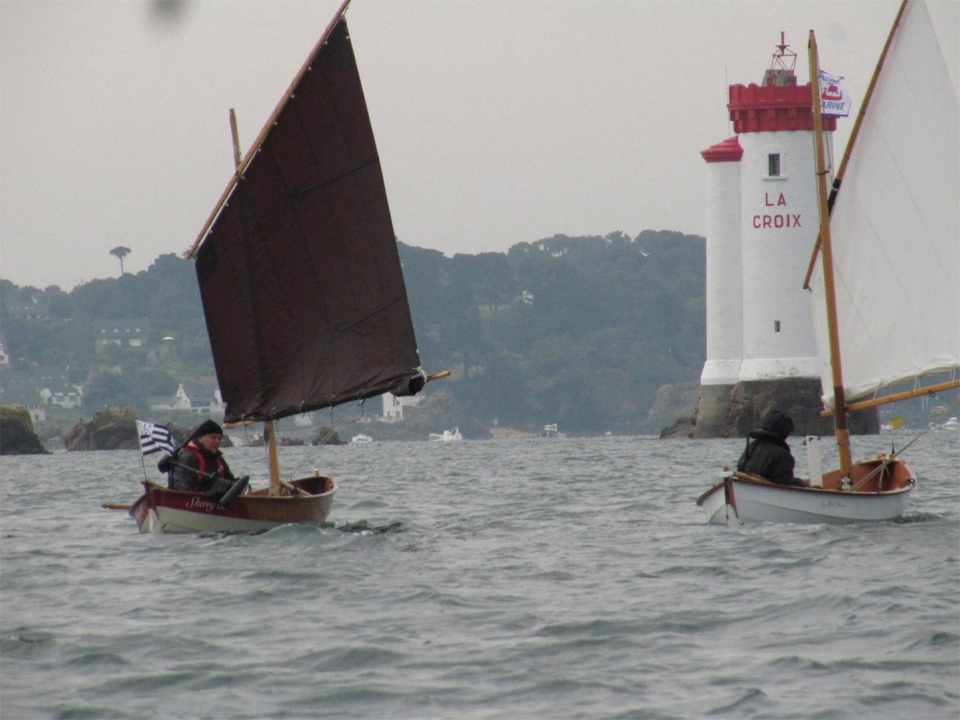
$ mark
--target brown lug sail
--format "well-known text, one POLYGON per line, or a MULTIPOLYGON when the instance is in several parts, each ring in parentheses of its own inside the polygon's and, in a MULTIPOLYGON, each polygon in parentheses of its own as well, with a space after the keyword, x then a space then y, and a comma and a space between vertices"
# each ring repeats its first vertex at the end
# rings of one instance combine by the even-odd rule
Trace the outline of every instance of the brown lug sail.
POLYGON ((246 159, 237 181, 196 252, 198 278, 219 384, 226 405, 225 422, 274 419, 384 393, 418 373, 420 363, 380 163, 345 19, 341 17, 321 44, 260 142, 246 159))

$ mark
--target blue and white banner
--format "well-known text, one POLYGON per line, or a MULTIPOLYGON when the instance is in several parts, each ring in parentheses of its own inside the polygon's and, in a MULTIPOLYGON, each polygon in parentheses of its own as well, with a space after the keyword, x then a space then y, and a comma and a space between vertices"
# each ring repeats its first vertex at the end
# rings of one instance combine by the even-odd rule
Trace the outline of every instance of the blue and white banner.
POLYGON ((148 455, 152 453, 164 451, 172 454, 175 449, 175 445, 171 432, 167 427, 138 420, 136 422, 141 450, 144 456, 148 455))
POLYGON ((819 73, 821 106, 821 113, 824 115, 845 117, 849 115, 852 103, 850 98, 842 84, 843 77, 829 74, 820 69, 819 73))

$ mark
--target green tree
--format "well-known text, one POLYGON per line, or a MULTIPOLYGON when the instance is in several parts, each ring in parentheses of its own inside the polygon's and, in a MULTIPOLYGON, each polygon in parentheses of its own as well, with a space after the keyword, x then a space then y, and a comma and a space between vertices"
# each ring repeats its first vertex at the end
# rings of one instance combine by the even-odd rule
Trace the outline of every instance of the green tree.
POLYGON ((115 256, 119 259, 120 265, 120 276, 122 277, 124 273, 124 267, 123 262, 125 257, 131 252, 130 248, 122 246, 118 246, 110 250, 110 254, 115 256))
POLYGON ((128 373, 130 382, 144 394, 151 396, 172 396, 176 393, 179 383, 168 371, 161 368, 141 366, 132 370, 128 373))
POLYGON ((148 409, 146 398, 134 384, 124 375, 111 372, 102 372, 94 377, 84 388, 83 403, 85 410, 92 412, 108 407, 132 408, 138 413, 145 413, 148 409))

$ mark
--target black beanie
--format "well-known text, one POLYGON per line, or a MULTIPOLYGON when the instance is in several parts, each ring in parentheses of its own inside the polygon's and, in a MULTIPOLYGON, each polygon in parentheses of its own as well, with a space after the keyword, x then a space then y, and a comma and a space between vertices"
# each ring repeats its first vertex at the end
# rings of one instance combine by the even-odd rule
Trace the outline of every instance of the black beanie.
POLYGON ((224 434, 221 426, 214 421, 208 419, 199 425, 194 433, 194 437, 200 437, 209 434, 218 434, 222 436, 224 434))
POLYGON ((794 424, 790 418, 778 410, 771 410, 763 421, 762 429, 768 431, 784 440, 794 429, 794 424))

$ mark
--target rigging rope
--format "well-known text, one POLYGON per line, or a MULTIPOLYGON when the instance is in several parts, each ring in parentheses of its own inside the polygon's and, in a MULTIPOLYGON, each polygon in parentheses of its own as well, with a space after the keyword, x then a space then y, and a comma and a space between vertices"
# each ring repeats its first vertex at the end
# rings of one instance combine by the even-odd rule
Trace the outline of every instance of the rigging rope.
POLYGON ((890 464, 894 459, 905 451, 918 440, 928 433, 931 429, 939 425, 956 409, 960 406, 960 396, 932 422, 930 422, 926 428, 920 432, 898 451, 894 449, 889 457, 854 485, 851 490, 856 491, 890 464))

